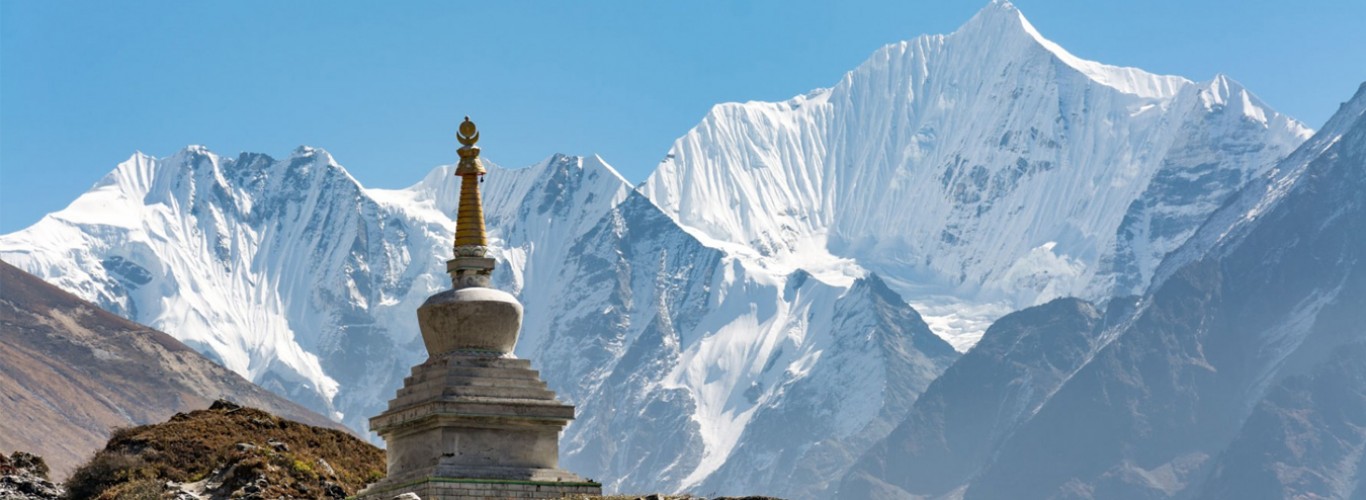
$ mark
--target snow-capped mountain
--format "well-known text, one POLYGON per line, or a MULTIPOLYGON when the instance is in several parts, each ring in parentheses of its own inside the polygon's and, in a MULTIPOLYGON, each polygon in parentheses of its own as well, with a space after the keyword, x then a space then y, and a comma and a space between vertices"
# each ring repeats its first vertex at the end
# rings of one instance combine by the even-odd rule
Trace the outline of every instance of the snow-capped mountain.
POLYGON ((606 488, 617 491, 674 491, 690 489, 722 493, 757 491, 800 497, 819 493, 805 487, 828 479, 845 465, 820 461, 823 448, 862 450, 870 436, 881 436, 907 409, 911 400, 958 355, 933 333, 914 311, 873 275, 846 285, 825 283, 801 271, 781 276, 747 269, 742 262, 697 242, 639 194, 633 194, 578 243, 559 280, 575 283, 550 302, 552 323, 533 358, 564 380, 578 380, 582 388, 567 388, 581 415, 563 436, 563 465, 604 481, 606 488), (793 464, 819 473, 787 479, 770 468, 753 469, 755 459, 763 465, 793 464), (807 430, 797 436, 785 431, 794 425, 807 430))
MULTIPOLYGON (((516 352, 535 361, 560 396, 579 406, 579 417, 562 438, 563 464, 618 491, 675 491, 698 487, 727 492, 770 491, 800 496, 812 486, 824 487, 848 461, 818 462, 824 452, 793 452, 813 447, 855 454, 889 430, 923 388, 958 356, 949 345, 933 335, 918 315, 874 276, 828 283, 799 270, 787 276, 750 268, 724 252, 701 244, 635 191, 602 159, 556 156, 539 165, 519 170, 494 169, 485 184, 485 212, 500 266, 494 283, 516 292, 528 311, 516 352), (786 461, 820 472, 788 481, 754 475, 710 485, 713 475, 764 454, 787 454, 786 461), (796 439, 762 424, 772 418, 795 419, 815 431, 796 439), (831 397, 848 402, 836 413, 821 408, 831 397)), ((384 203, 450 227, 458 181, 444 166, 407 190, 370 192, 384 203)))
MULTIPOLYGON (((301 147, 284 161, 253 153, 225 159, 197 145, 164 159, 135 154, 70 205, 29 228, 0 238, 0 256, 123 316, 162 328, 244 376, 364 430, 366 419, 380 409, 421 351, 414 311, 428 295, 448 286, 443 263, 450 253, 455 182, 446 166, 408 190, 366 190, 323 150, 301 147)), ((541 260, 557 262, 583 224, 592 224, 629 191, 629 186, 605 164, 587 170, 604 180, 591 187, 566 185, 554 175, 583 170, 580 160, 558 157, 531 168, 508 171, 496 168, 487 185, 490 222, 497 236, 506 225, 511 243, 499 247, 515 265, 504 266, 519 289, 523 271, 555 270, 553 264, 526 266, 522 261, 535 243, 541 260), (567 225, 516 213, 533 196, 539 196, 540 211, 572 220, 567 225), (578 196, 550 207, 556 196, 578 196)))
POLYGON ((1111 301, 1107 322, 1065 347, 1056 343, 1077 336, 1064 327, 1042 327, 1076 321, 1075 309, 1041 306, 1009 315, 993 325, 981 343, 932 384, 899 427, 861 459, 841 485, 841 498, 1234 498, 1360 498, 1366 491, 1360 479, 1366 471, 1366 377, 1366 266, 1366 94, 1366 83, 1314 137, 1220 208, 1181 249, 1162 262, 1156 285, 1140 299, 1111 301), (1013 332, 1021 323, 1039 332, 1022 343, 1013 332), (1041 339, 1055 343, 1054 348, 1035 349, 1041 339))
MULTIPOLYGON (((875 276, 828 283, 800 271, 785 276, 753 269, 685 233, 600 159, 556 156, 529 168, 510 170, 491 165, 484 185, 486 218, 500 264, 494 282, 518 294, 527 311, 517 353, 534 361, 560 396, 580 407, 579 419, 565 435, 565 464, 616 489, 670 491, 697 485, 735 461, 784 452, 795 442, 856 454, 901 418, 912 399, 958 355, 875 276), (770 419, 793 420, 817 430, 797 439, 749 426, 770 419), (833 397, 846 401, 836 413, 823 410, 819 403, 833 397)), ((415 309, 427 296, 448 286, 443 262, 450 254, 458 181, 447 166, 436 169, 419 183, 402 190, 366 190, 323 150, 302 147, 283 161, 252 153, 226 159, 198 146, 164 159, 135 155, 65 209, 22 231, 0 237, 0 257, 125 316, 157 326, 264 386, 332 414, 358 430, 391 397, 409 368, 426 356, 417 337, 415 309)), ((724 484, 727 490, 772 490, 765 477, 724 484)), ((800 453, 783 459, 794 464, 815 459, 800 453)), ((812 478, 827 482, 839 471, 829 469, 812 478)))
POLYGON ((359 184, 323 150, 301 147, 283 161, 252 153, 227 159, 194 145, 166 159, 136 153, 65 209, 47 216, 32 227, 0 238, 0 255, 13 264, 122 316, 161 329, 255 382, 362 430, 365 421, 420 348, 411 312, 422 302, 419 295, 443 284, 427 270, 442 263, 430 245, 432 227, 417 224, 373 201, 359 184))
MULTIPOLYGON (((676 144, 654 174, 634 188, 601 159, 557 156, 521 170, 491 166, 482 190, 497 267, 495 285, 516 293, 527 309, 517 355, 532 359, 555 391, 580 411, 562 439, 563 465, 618 491, 681 491, 811 498, 828 497, 850 465, 903 421, 918 397, 998 315, 1069 293, 1095 299, 1144 291, 1167 253, 1183 244, 1211 211, 1309 136, 1305 127, 1272 111, 1227 77, 1201 83, 1080 60, 1040 36, 1010 3, 993 3, 955 33, 888 45, 832 87, 781 103, 721 104, 676 144), (935 310, 922 317, 902 297, 935 310)), ((166 159, 136 154, 66 208, 17 233, 0 236, 0 258, 121 315, 166 331, 258 383, 363 430, 423 356, 414 310, 427 296, 446 287, 458 180, 443 166, 404 190, 365 189, 323 150, 303 147, 281 161, 258 153, 226 158, 193 146, 166 159)))
POLYGON ((834 85, 787 101, 718 105, 674 146, 640 190, 692 233, 761 267, 785 272, 799 267, 822 274, 838 256, 881 274, 917 307, 930 310, 937 331, 963 349, 971 345, 991 318, 1063 295, 1097 299, 1143 291, 1162 257, 1179 246, 1227 196, 1280 159, 1311 134, 1305 126, 1273 111, 1237 83, 1222 75, 1202 83, 1082 60, 1042 37, 1012 4, 996 0, 951 35, 922 37, 886 46, 834 85))

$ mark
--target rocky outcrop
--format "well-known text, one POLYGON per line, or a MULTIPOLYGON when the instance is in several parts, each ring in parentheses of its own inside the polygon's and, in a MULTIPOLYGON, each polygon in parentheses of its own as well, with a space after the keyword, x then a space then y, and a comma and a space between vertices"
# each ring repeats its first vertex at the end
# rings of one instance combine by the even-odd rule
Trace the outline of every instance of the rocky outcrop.
POLYGON ((66 485, 72 498, 229 498, 255 499, 274 498, 348 498, 368 483, 382 477, 384 452, 343 431, 307 425, 220 399, 208 409, 176 414, 167 422, 118 430, 101 451, 74 472, 66 485))
POLYGON ((15 451, 8 458, 0 454, 0 500, 40 500, 61 498, 64 492, 59 485, 52 483, 48 477, 49 468, 41 457, 21 451, 15 451))

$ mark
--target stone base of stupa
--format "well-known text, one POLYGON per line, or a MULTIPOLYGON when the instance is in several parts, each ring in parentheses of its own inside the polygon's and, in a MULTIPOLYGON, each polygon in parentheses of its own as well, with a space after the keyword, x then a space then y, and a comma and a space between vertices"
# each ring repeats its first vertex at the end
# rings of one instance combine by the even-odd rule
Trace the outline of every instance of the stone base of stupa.
POLYGON ((357 498, 371 500, 389 500, 410 492, 422 500, 443 499, 559 499, 601 495, 601 485, 593 482, 562 483, 552 482, 512 481, 434 477, 423 481, 384 488, 373 486, 361 493, 357 498))
POLYGON ((527 360, 506 357, 490 352, 454 352, 431 359, 415 367, 386 411, 370 420, 371 429, 380 434, 387 443, 388 477, 360 492, 358 498, 387 500, 404 493, 413 493, 425 500, 467 498, 558 498, 575 495, 600 495, 602 485, 558 468, 558 439, 560 430, 573 418, 574 408, 559 402, 527 360))

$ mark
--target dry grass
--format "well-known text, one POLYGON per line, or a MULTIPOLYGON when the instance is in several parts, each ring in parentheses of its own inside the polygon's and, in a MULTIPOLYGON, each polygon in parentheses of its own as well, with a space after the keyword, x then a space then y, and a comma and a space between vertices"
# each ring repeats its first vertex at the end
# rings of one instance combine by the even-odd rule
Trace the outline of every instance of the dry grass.
POLYGON ((247 487, 260 486, 259 495, 265 498, 321 498, 351 495, 383 475, 385 464, 383 451, 341 431, 311 426, 280 418, 260 410, 216 402, 211 409, 176 415, 165 423, 116 430, 104 449, 74 473, 67 486, 73 498, 131 498, 145 495, 151 480, 159 484, 169 481, 185 483, 209 479, 214 497, 226 496, 247 487))

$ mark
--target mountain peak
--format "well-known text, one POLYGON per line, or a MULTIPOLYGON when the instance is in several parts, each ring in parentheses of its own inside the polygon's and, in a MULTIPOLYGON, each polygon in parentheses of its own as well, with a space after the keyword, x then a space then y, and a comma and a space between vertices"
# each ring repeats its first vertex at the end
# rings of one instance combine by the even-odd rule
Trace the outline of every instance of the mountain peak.
POLYGON ((586 168, 598 168, 606 171, 608 175, 618 180, 625 186, 632 186, 632 183, 628 180, 614 167, 599 155, 595 153, 583 159, 586 168))
POLYGON ((218 156, 204 145, 194 144, 190 144, 173 154, 171 158, 189 159, 204 158, 215 158, 218 156))
POLYGON ((1248 119, 1259 123, 1263 126, 1272 126, 1274 122, 1292 131, 1301 141, 1306 140, 1313 134, 1313 130, 1296 120, 1276 112, 1254 95, 1242 84, 1222 73, 1218 73, 1207 83, 1201 84, 1199 91, 1200 100, 1205 108, 1211 110, 1222 107, 1241 114, 1248 119))
POLYGON ((1005 0, 993 0, 950 36, 957 39, 994 42, 1000 49, 1022 43, 1031 43, 1045 50, 1059 62, 1080 72, 1092 80, 1126 93, 1148 98, 1165 98, 1175 95, 1181 87, 1192 82, 1182 77, 1152 74, 1136 68, 1112 66, 1080 58, 1042 35, 1013 4, 1005 0))
POLYGON ((1023 15, 1013 3, 1005 0, 992 0, 972 17, 963 27, 975 26, 999 28, 1013 28, 1021 31, 1028 24, 1023 15))
POLYGON ((326 149, 304 145, 300 145, 291 152, 290 158, 305 158, 316 157, 326 163, 333 163, 333 157, 326 149))
POLYGON ((994 40, 998 38, 1002 41, 1019 42, 1033 42, 1052 51, 1060 51, 1068 57, 1074 57, 1055 44, 1042 37, 1018 8, 1008 1, 999 1, 993 0, 975 14, 952 34, 957 38, 965 38, 975 40, 994 40))
POLYGON ((631 183, 606 161, 598 155, 583 156, 560 153, 555 153, 549 157, 529 167, 543 176, 562 176, 571 169, 587 173, 591 172, 595 173, 600 172, 607 177, 626 187, 630 187, 631 183))

